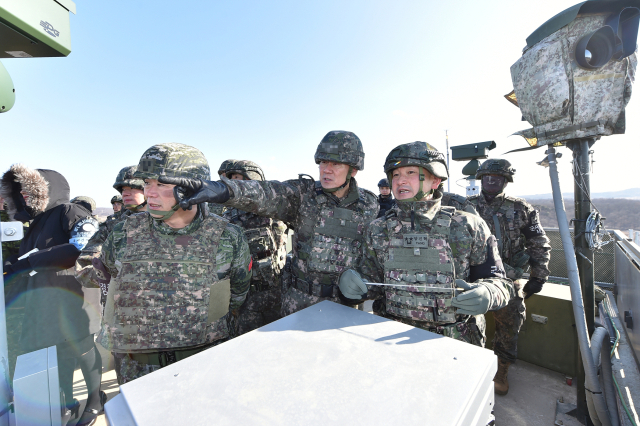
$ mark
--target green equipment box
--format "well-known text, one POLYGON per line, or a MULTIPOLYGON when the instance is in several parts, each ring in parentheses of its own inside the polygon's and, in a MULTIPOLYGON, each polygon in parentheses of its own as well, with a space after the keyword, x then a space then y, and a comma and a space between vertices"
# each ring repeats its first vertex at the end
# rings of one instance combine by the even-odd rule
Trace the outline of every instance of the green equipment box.
MULTIPOLYGON (((526 307, 526 319, 520 331, 518 342, 518 359, 573 377, 577 375, 578 345, 569 285, 546 283, 540 293, 533 295, 525 301, 526 307)), ((485 315, 487 323, 487 348, 493 349, 492 343, 495 331, 494 314, 490 312, 485 315)))
POLYGON ((69 55, 71 51, 70 21, 69 12, 75 13, 76 9, 75 2, 68 0, 0 0, 0 58, 60 57, 69 55))

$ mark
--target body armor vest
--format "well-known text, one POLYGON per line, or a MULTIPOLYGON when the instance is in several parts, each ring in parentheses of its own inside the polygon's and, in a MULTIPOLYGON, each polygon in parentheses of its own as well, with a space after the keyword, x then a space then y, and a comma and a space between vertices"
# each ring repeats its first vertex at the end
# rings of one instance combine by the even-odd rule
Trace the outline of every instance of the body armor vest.
POLYGON ((337 297, 336 283, 339 275, 346 269, 358 264, 362 254, 361 250, 365 224, 365 214, 359 206, 361 199, 355 200, 355 205, 352 209, 329 204, 329 199, 320 189, 316 189, 316 197, 309 200, 316 203, 319 210, 318 214, 314 216, 309 215, 302 218, 302 222, 298 235, 294 234, 296 239, 297 257, 292 264, 292 272, 296 280, 304 284, 296 284, 299 289, 316 296, 329 297, 337 297), (303 241, 298 237, 301 235, 310 236, 303 241))
POLYGON ((407 232, 397 219, 387 216, 386 226, 389 232, 389 258, 384 264, 385 283, 412 286, 399 288, 389 287, 385 288, 386 313, 402 318, 433 323, 433 325, 451 324, 456 322, 455 308, 451 306, 451 301, 455 295, 455 270, 452 251, 448 243, 451 219, 456 209, 452 207, 442 207, 434 219, 434 225, 427 233, 407 232))
POLYGON ((489 227, 493 235, 496 237, 499 251, 508 277, 514 279, 520 279, 525 271, 523 268, 530 257, 524 251, 524 241, 520 229, 516 223, 517 212, 522 210, 516 204, 516 200, 503 195, 503 200, 496 212, 493 207, 488 204, 479 207, 479 196, 470 198, 471 202, 478 207, 478 211, 489 227))
POLYGON ((119 272, 111 281, 104 319, 110 348, 115 351, 156 351, 162 348, 192 347, 207 344, 228 336, 229 332, 225 322, 230 300, 230 280, 218 281, 215 261, 220 239, 228 221, 216 216, 206 216, 197 231, 187 235, 164 235, 154 230, 149 215, 134 215, 128 218, 124 228, 128 241, 122 257, 116 262, 119 272))
POLYGON ((273 226, 275 220, 237 209, 231 209, 224 212, 224 217, 234 224, 242 227, 247 240, 253 262, 251 280, 253 285, 257 285, 261 287, 276 283, 277 278, 284 266, 286 259, 286 248, 284 243, 280 245, 280 236, 275 234, 273 226))

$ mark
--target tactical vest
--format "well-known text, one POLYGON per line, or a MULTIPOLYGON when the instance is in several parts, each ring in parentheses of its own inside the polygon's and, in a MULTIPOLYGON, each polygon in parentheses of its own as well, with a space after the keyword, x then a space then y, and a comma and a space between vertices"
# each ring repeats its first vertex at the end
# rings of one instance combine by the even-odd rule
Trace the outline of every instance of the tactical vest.
POLYGON ((253 263, 252 268, 252 284, 261 287, 256 290, 263 290, 265 286, 276 283, 277 277, 284 266, 286 253, 278 243, 273 228, 273 219, 236 209, 231 209, 224 212, 224 217, 234 224, 242 227, 245 235, 247 239, 253 263))
POLYGON ((388 260, 384 264, 385 283, 411 286, 409 287, 385 287, 386 313, 402 318, 433 323, 434 326, 456 322, 455 308, 451 306, 451 301, 455 295, 455 270, 453 254, 448 242, 449 238, 451 219, 455 212, 454 207, 442 207, 434 219, 434 226, 427 232, 406 232, 395 215, 387 215, 386 224, 390 239, 388 260))
POLYGON ((196 231, 187 235, 164 235, 154 230, 149 215, 133 215, 128 218, 124 228, 126 233, 127 243, 122 256, 116 263, 119 271, 117 277, 112 278, 104 318, 107 334, 108 343, 111 349, 117 352, 138 351, 152 351, 164 348, 192 347, 207 344, 229 336, 226 321, 230 298, 230 280, 218 281, 215 261, 220 239, 229 221, 216 216, 207 216, 196 231))
MULTIPOLYGON (((490 228, 497 241, 499 250, 505 267, 508 273, 509 278, 519 279, 525 272, 523 268, 527 262, 529 257, 524 251, 524 240, 523 242, 520 228, 516 226, 516 216, 521 209, 517 208, 516 200, 505 196, 501 205, 496 212, 488 205, 483 209, 479 209, 479 212, 490 228), (487 215, 491 212, 491 218, 487 215)), ((478 206, 480 197, 476 196, 469 199, 473 204, 478 206)))
POLYGON ((339 274, 348 268, 358 264, 362 254, 361 250, 365 224, 364 212, 357 205, 362 202, 360 196, 355 203, 356 207, 352 209, 330 205, 328 197, 323 193, 321 188, 316 188, 316 196, 309 201, 316 204, 319 211, 315 216, 304 216, 296 238, 297 258, 292 263, 292 271, 296 287, 300 290, 315 296, 328 297, 337 297, 337 289, 336 284, 339 274), (303 242, 300 238, 301 234, 311 237, 303 242))

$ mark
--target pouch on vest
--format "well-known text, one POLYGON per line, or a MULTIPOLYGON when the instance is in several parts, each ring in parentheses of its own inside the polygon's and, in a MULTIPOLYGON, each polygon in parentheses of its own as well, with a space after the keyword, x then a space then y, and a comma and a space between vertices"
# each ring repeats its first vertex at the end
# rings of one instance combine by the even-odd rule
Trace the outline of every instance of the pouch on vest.
POLYGON ((208 323, 212 323, 218 320, 224 316, 229 312, 229 306, 231 294, 230 287, 230 279, 225 279, 210 285, 210 295, 208 313, 208 323))

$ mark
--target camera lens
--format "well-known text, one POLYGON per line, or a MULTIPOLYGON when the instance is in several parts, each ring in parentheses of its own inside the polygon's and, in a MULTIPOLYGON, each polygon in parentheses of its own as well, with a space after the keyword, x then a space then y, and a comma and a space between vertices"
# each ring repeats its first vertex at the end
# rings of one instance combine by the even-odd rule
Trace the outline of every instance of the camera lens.
POLYGON ((588 69, 596 69, 605 65, 611 58, 615 49, 615 37, 612 27, 605 26, 592 33, 585 36, 577 43, 575 53, 576 60, 581 67, 588 69))

